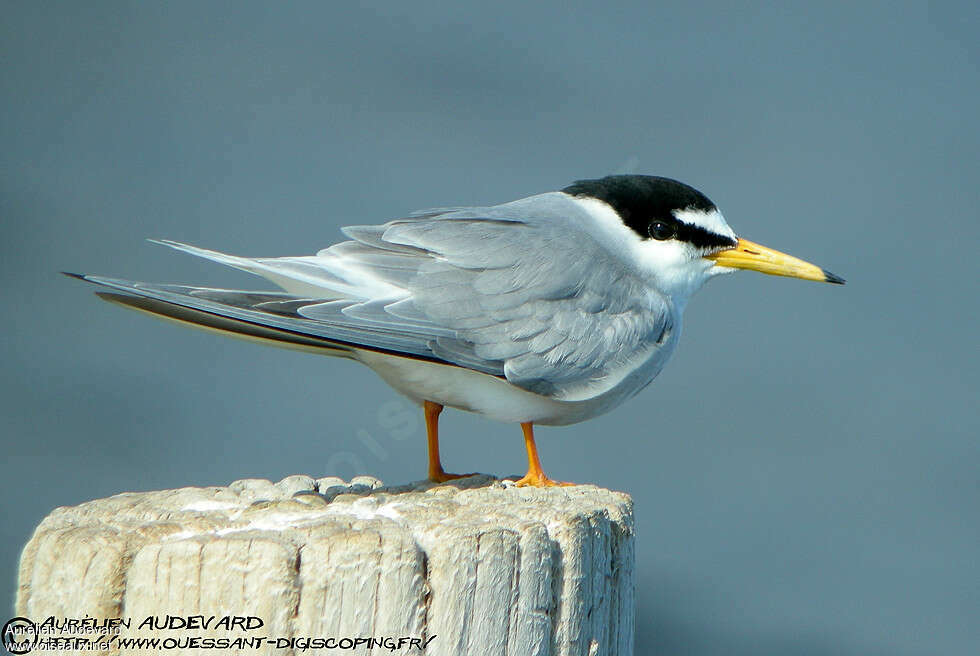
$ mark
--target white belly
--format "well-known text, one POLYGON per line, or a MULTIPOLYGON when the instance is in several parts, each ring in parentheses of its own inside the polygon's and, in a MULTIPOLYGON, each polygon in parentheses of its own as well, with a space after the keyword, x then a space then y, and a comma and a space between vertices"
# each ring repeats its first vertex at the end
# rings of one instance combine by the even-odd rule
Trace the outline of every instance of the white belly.
POLYGON ((514 386, 502 379, 460 367, 358 349, 356 358, 374 371, 399 392, 419 403, 427 400, 451 407, 484 415, 503 422, 568 423, 552 421, 572 412, 568 404, 535 394, 514 386))
POLYGON ((536 394, 515 386, 503 379, 460 367, 377 352, 357 349, 354 353, 356 359, 373 370, 395 389, 419 404, 426 400, 455 408, 480 414, 501 422, 516 423, 530 422, 546 425, 562 425, 580 422, 608 411, 643 387, 658 373, 662 363, 647 371, 638 371, 635 376, 629 376, 622 386, 594 398, 578 401, 561 401, 536 394))

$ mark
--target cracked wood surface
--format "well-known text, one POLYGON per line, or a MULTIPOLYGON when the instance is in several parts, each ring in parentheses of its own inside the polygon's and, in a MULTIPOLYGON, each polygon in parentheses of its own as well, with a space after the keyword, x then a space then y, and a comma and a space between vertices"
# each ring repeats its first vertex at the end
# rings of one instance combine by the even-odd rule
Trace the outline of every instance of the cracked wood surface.
MULTIPOLYGON (((387 488, 371 477, 317 479, 296 475, 275 483, 257 479, 237 481, 228 486, 123 494, 53 511, 39 526, 21 556, 17 613, 36 620, 48 617, 133 617, 133 628, 121 630, 121 636, 220 636, 258 634, 273 637, 430 637, 425 655, 624 656, 632 655, 634 626, 634 556, 632 502, 627 495, 591 486, 524 489, 481 475, 438 486, 426 481, 387 488), (136 631, 140 619, 168 615, 252 615, 264 620, 261 630, 236 634, 220 630, 136 631)), ((415 648, 392 651, 367 648, 319 653, 424 653, 415 648)), ((258 653, 290 653, 267 644, 258 653)))

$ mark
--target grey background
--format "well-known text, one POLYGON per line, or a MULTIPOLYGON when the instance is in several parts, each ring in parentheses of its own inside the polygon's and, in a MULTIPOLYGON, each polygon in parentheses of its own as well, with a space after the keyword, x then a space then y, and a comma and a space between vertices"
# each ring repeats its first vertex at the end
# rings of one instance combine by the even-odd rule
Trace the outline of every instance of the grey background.
MULTIPOLYGON (((262 286, 260 280, 145 243, 144 237, 167 237, 245 255, 306 254, 337 240, 341 224, 377 222, 427 206, 502 202, 619 170, 671 175, 705 190, 740 234, 823 265, 851 281, 843 288, 745 273, 713 282, 691 302, 680 348, 662 376, 630 404, 589 423, 539 431, 544 464, 554 477, 628 490, 637 502, 639 583, 638 654, 968 654, 979 644, 977 342, 978 11, 976 2, 759 5, 683 2, 683 8, 641 3, 388 3, 78 3, 4 2, 0 33, 0 269, 3 285, 0 403, 4 473, 0 498, 0 590, 12 597, 19 549, 50 509, 128 490, 226 483, 241 477, 370 473, 394 483, 423 477, 422 422, 399 412, 395 393, 357 365, 229 340, 155 321, 99 302, 83 284, 56 275, 61 269, 160 281, 262 286)), ((519 429, 456 412, 444 414, 444 458, 454 471, 520 472, 525 462, 519 429)))

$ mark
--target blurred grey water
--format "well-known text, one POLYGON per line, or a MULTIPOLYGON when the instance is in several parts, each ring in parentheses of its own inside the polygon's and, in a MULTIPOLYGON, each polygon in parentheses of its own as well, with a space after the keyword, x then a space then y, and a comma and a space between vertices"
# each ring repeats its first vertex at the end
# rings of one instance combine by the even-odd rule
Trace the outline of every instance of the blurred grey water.
MULTIPOLYGON (((629 404, 589 423, 539 431, 542 456, 550 475, 630 491, 636 502, 639 538, 638 654, 970 654, 980 645, 978 575, 977 261, 980 86, 977 3, 735 4, 453 3, 4 3, 0 34, 0 266, 4 301, 0 405, 4 462, 0 532, 0 589, 12 597, 19 549, 50 509, 121 491, 222 483, 245 477, 370 473, 390 482, 418 479, 425 473, 422 425, 380 381, 351 363, 265 348, 174 327, 98 302, 84 285, 56 274, 65 269, 150 280, 244 286, 261 282, 144 242, 145 237, 167 237, 244 255, 305 254, 338 240, 340 225, 377 222, 428 206, 498 203, 622 169, 677 177, 707 192, 741 235, 819 263, 850 280, 844 288, 744 274, 713 282, 692 301, 679 351, 658 380, 629 404)), ((448 411, 444 416, 444 460, 455 471, 520 472, 524 453, 518 428, 448 411)))

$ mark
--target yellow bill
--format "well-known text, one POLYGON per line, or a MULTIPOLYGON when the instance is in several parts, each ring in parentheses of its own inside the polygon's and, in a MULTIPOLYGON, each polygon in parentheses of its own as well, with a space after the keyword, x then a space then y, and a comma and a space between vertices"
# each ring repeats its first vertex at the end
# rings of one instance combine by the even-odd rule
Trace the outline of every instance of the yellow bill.
POLYGON ((739 238, 735 247, 705 257, 714 261, 718 266, 752 270, 772 275, 783 276, 844 285, 845 280, 815 265, 789 255, 747 240, 739 238))

